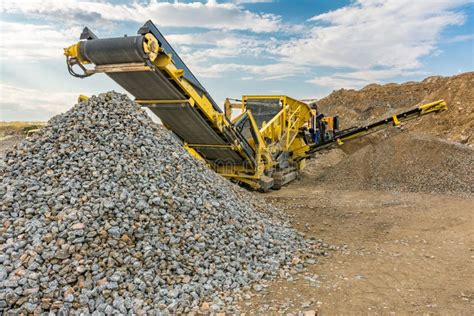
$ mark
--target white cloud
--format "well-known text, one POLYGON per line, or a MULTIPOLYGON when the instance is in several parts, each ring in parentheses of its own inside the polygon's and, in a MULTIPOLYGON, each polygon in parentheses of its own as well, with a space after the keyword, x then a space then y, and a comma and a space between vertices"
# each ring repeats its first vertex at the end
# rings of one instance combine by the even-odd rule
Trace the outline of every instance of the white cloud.
MULTIPOLYGON (((337 10, 316 16, 310 19, 313 26, 301 33, 299 38, 284 41, 276 38, 260 38, 256 36, 236 34, 232 32, 218 31, 196 34, 181 34, 169 36, 171 43, 178 46, 181 53, 192 69, 198 69, 198 75, 206 77, 222 77, 226 72, 239 71, 243 74, 252 74, 257 79, 269 80, 282 78, 311 71, 314 66, 338 67, 348 68, 348 72, 338 72, 332 75, 312 79, 307 81, 320 86, 334 88, 341 87, 358 88, 371 82, 380 82, 394 78, 418 75, 423 74, 418 70, 422 65, 423 56, 439 54, 437 46, 443 29, 449 25, 458 25, 464 22, 466 16, 454 10, 467 0, 441 1, 383 0, 358 0, 350 5, 337 10), (265 59, 265 65, 254 65, 241 62, 226 62, 226 58, 233 58, 237 56, 243 60, 247 56, 252 57, 261 62, 265 59), (216 59, 223 60, 216 63, 216 59)), ((468 40, 468 37, 460 37, 455 40, 468 40)))
POLYGON ((261 38, 256 36, 250 35, 237 34, 233 32, 223 31, 212 31, 209 32, 193 34, 178 34, 168 35, 167 38, 173 47, 175 46, 183 59, 192 70, 201 77, 214 78, 223 76, 229 72, 241 72, 244 77, 266 80, 275 80, 285 78, 297 74, 302 73, 308 68, 286 62, 279 62, 279 57, 276 53, 283 42, 273 37, 269 37, 261 38), (242 62, 230 62, 237 57, 242 62))
POLYGON ((80 34, 80 28, 76 27, 65 29, 58 28, 48 25, 38 25, 23 23, 5 22, 0 20, 0 27, 1 31, 0 40, 0 59, 2 62, 16 60, 27 61, 34 62, 49 58, 62 58, 63 54, 63 48, 68 46, 77 41, 78 34, 80 34))
POLYGON ((277 63, 260 65, 250 64, 226 63, 222 63, 220 64, 215 64, 204 67, 197 65, 192 69, 197 69, 196 73, 197 73, 202 77, 212 78, 221 77, 223 73, 232 72, 240 72, 241 75, 248 74, 254 75, 257 79, 266 80, 276 80, 303 73, 308 70, 306 68, 289 63, 277 63))
POLYGON ((160 2, 153 0, 146 2, 134 2, 130 4, 113 4, 105 1, 69 0, 58 1, 52 0, 37 1, 33 0, 14 0, 2 2, 2 12, 7 13, 18 13, 38 16, 44 18, 59 20, 68 23, 68 21, 80 21, 100 24, 106 21, 121 22, 126 21, 143 22, 149 19, 153 20, 161 26, 184 27, 200 27, 214 29, 245 30, 250 30, 254 32, 266 32, 277 31, 280 27, 280 17, 272 14, 260 14, 249 11, 234 3, 219 3, 215 0, 210 0, 204 3, 198 1, 185 3, 181 2, 160 2))
MULTIPOLYGON (((456 43, 468 41, 474 41, 474 34, 460 34, 462 35, 457 35, 451 38, 446 39, 445 42, 450 43, 456 43)), ((471 47, 474 47, 474 43, 473 46, 471 47)))
POLYGON ((328 76, 324 76, 316 77, 307 81, 308 82, 321 86, 331 88, 359 89, 368 84, 373 83, 381 83, 388 79, 396 77, 404 77, 411 76, 426 75, 425 72, 414 70, 413 71, 397 69, 392 68, 392 69, 362 70, 343 73, 344 72, 338 72, 328 76))
POLYGON ((447 25, 459 25, 463 23, 465 18, 463 14, 455 11, 457 7, 469 0, 435 1, 421 0, 417 1, 409 0, 358 0, 350 5, 336 10, 313 17, 309 20, 316 23, 303 37, 288 42, 281 51, 284 59, 307 65, 320 65, 338 67, 348 67, 354 69, 368 69, 379 66, 407 69, 417 68, 421 65, 420 58, 429 54, 434 51, 441 32, 447 25))
MULTIPOLYGON (((285 25, 286 30, 300 31, 299 35, 285 41, 272 37, 238 33, 234 30, 250 30, 256 32, 278 31, 283 27, 279 17, 269 14, 258 14, 244 9, 236 3, 200 2, 158 2, 154 0, 127 4, 115 4, 105 1, 66 0, 62 1, 42 0, 5 1, 1 10, 5 13, 18 13, 78 23, 82 21, 136 21, 141 23, 148 18, 155 20, 160 26, 201 27, 214 30, 201 33, 174 34, 167 36, 172 45, 176 45, 182 57, 191 68, 200 68, 206 76, 222 75, 226 70, 216 70, 219 64, 231 64, 230 70, 237 68, 235 59, 254 58, 255 64, 274 63, 273 69, 285 69, 283 74, 270 73, 269 66, 248 65, 240 61, 240 70, 254 74, 253 69, 264 69, 263 75, 283 77, 301 72, 303 66, 309 67, 318 66, 345 67, 357 70, 369 70, 380 67, 391 69, 415 69, 421 66, 421 57, 436 53, 436 45, 441 32, 446 25, 461 24, 465 16, 453 10, 468 0, 441 1, 383 0, 358 0, 343 8, 312 17, 310 21, 317 24, 302 31, 299 25, 285 25)), ((43 25, 36 26, 29 24, 20 26, 9 23, 3 34, 2 55, 11 58, 31 57, 37 53, 39 58, 55 56, 66 46, 74 42, 79 31, 61 31, 62 27, 43 25), (18 31, 22 33, 20 44, 12 45, 18 35, 18 31)))
POLYGON ((407 76, 422 75, 427 74, 421 71, 411 70, 413 71, 407 70, 395 69, 386 69, 368 70, 356 71, 345 73, 337 73, 334 75, 339 75, 351 79, 356 79, 363 80, 369 82, 377 82, 383 80, 392 78, 398 76, 406 77, 407 76))
POLYGON ((191 68, 202 66, 205 64, 214 64, 223 59, 229 59, 237 57, 243 61, 246 57, 263 61, 275 60, 277 57, 276 51, 281 43, 276 39, 272 37, 261 38, 251 35, 236 34, 235 32, 223 31, 212 31, 210 32, 191 34, 175 34, 166 36, 170 43, 179 52, 181 56, 191 68))
POLYGON ((270 3, 274 1, 272 0, 232 0, 231 2, 238 4, 242 4, 257 3, 270 3))
POLYGON ((316 77, 312 79, 307 81, 307 82, 315 84, 319 86, 330 88, 336 88, 357 89, 367 84, 367 81, 363 80, 348 78, 338 75, 333 75, 327 76, 316 77))
POLYGON ((53 115, 58 114, 67 110, 77 101, 78 93, 54 92, 38 90, 0 83, 0 120, 24 120, 24 114, 31 116, 38 120, 45 120, 53 115), (14 116, 18 114, 18 118, 14 116))

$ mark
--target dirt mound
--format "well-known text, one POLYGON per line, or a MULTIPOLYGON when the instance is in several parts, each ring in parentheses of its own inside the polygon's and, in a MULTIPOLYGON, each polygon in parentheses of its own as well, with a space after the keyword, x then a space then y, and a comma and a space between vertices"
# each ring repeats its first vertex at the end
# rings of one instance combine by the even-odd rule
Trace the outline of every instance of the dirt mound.
POLYGON ((425 116, 421 119, 408 122, 407 127, 414 131, 422 131, 445 139, 468 144, 474 144, 474 71, 450 77, 443 77, 439 76, 429 77, 420 82, 409 82, 401 84, 392 83, 383 85, 371 84, 358 91, 354 90, 341 89, 318 101, 318 108, 327 115, 339 115, 341 119, 341 128, 346 128, 357 125, 363 125, 418 105, 442 99, 448 103, 449 110, 438 114, 425 116))
POLYGON ((339 163, 348 156, 341 148, 335 148, 330 150, 317 152, 314 155, 311 160, 307 160, 306 165, 298 181, 298 185, 305 185, 314 186, 314 178, 317 178, 323 175, 326 169, 330 168, 339 163))
POLYGON ((469 193, 474 192, 474 150, 468 146, 435 138, 427 135, 421 135, 413 133, 403 133, 390 138, 386 141, 375 144, 368 145, 351 155, 336 165, 327 169, 321 176, 312 181, 333 184, 342 189, 369 189, 420 192, 436 192, 469 193))

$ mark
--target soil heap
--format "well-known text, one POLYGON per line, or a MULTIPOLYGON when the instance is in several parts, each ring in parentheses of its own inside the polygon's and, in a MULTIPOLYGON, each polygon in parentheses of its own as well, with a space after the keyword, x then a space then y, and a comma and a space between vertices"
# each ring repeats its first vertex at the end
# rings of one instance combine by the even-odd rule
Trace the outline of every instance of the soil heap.
POLYGON ((420 82, 409 82, 401 84, 390 83, 382 85, 376 84, 371 84, 358 91, 350 89, 341 89, 334 92, 317 102, 320 110, 327 115, 339 115, 341 119, 341 128, 347 128, 358 125, 363 125, 415 107, 415 106, 443 99, 447 102, 449 110, 436 114, 430 114, 419 119, 408 122, 410 131, 422 131, 449 140, 474 145, 474 71, 450 77, 433 76, 429 77, 420 82))
POLYGON ((367 189, 420 192, 436 192, 470 194, 474 193, 474 150, 468 146, 417 133, 401 133, 396 136, 392 136, 383 142, 367 145, 344 159, 337 164, 326 169, 319 178, 312 180, 313 183, 318 183, 332 184, 344 189, 367 189))
POLYGON ((170 132, 154 124, 144 112, 124 95, 109 92, 79 103, 66 113, 56 116, 34 138, 25 140, 5 156, 0 187, 0 311, 21 312, 60 311, 78 313, 177 313, 196 311, 204 300, 210 302, 210 309, 216 311, 233 300, 231 296, 220 296, 257 281, 271 278, 290 263, 308 244, 299 234, 271 215, 270 205, 264 206, 257 200, 191 157, 170 132), (265 207, 268 213, 258 212, 265 207))

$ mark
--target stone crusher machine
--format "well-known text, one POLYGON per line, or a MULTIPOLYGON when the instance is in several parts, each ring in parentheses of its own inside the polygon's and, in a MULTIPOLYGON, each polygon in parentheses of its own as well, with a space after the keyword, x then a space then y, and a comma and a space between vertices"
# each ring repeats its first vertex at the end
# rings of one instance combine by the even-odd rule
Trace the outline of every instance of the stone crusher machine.
POLYGON ((210 167, 223 176, 239 183, 264 191, 271 189, 277 189, 296 178, 313 152, 348 139, 361 136, 390 125, 397 125, 402 121, 428 113, 445 109, 447 105, 442 100, 422 106, 363 127, 358 127, 339 131, 337 117, 325 117, 308 104, 284 95, 270 96, 261 96, 251 95, 243 96, 238 105, 232 104, 227 100, 224 113, 170 45, 153 23, 149 20, 138 31, 138 35, 113 38, 100 39, 86 27, 82 33, 79 42, 65 49, 68 69, 72 76, 83 78, 99 72, 106 74, 136 98, 135 102, 148 108, 160 118, 164 126, 176 134, 184 146, 193 156, 206 162, 210 167), (234 118, 231 110, 237 106, 240 111, 234 118))

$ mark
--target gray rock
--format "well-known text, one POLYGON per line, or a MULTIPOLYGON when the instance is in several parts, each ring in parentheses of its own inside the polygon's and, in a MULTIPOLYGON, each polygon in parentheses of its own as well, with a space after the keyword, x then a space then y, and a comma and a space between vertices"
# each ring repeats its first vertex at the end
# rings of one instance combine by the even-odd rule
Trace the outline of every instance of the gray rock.
POLYGON ((115 204, 112 200, 108 199, 105 199, 103 202, 104 207, 109 209, 113 209, 115 205, 115 204))
POLYGON ((4 263, 8 258, 9 257, 5 254, 1 255, 0 256, 0 263, 4 263))
POLYGON ((0 282, 4 281, 7 278, 8 274, 8 273, 5 267, 4 266, 0 266, 0 282))
POLYGON ((108 233, 112 236, 117 238, 120 237, 121 233, 121 231, 120 227, 116 226, 111 227, 108 231, 108 233))
POLYGON ((258 292, 259 292, 263 290, 263 286, 259 284, 254 284, 253 287, 254 290, 258 292))
POLYGON ((74 296, 73 294, 69 294, 65 296, 64 301, 70 303, 72 303, 74 300, 74 296))
POLYGON ((119 296, 115 298, 113 302, 113 307, 118 310, 122 313, 126 313, 127 310, 125 306, 125 302, 123 298, 119 296))
POLYGON ((104 313, 107 315, 113 315, 115 313, 115 309, 112 306, 108 305, 105 308, 104 313))
POLYGON ((9 279, 5 281, 4 280, 3 286, 9 288, 14 288, 18 287, 18 280, 14 279, 9 279))
MULTIPOLYGON (((15 311, 28 301, 28 309, 39 305, 45 297, 64 297, 63 301, 51 302, 66 314, 120 314, 187 313, 211 297, 210 311, 225 311, 225 303, 233 300, 221 300, 215 293, 226 292, 227 297, 242 287, 279 275, 279 268, 290 266, 294 253, 305 252, 307 242, 285 222, 278 218, 279 211, 228 181, 188 154, 174 134, 152 122, 143 110, 124 95, 111 92, 81 102, 68 111, 51 119, 48 124, 32 137, 25 140, 5 156, 0 183, 0 218, 12 224, 1 235, 2 252, 0 256, 0 305, 2 309, 15 311), (25 275, 19 278, 9 272, 19 267, 25 267, 25 275)), ((261 291, 263 287, 256 283, 253 290, 261 291)))

